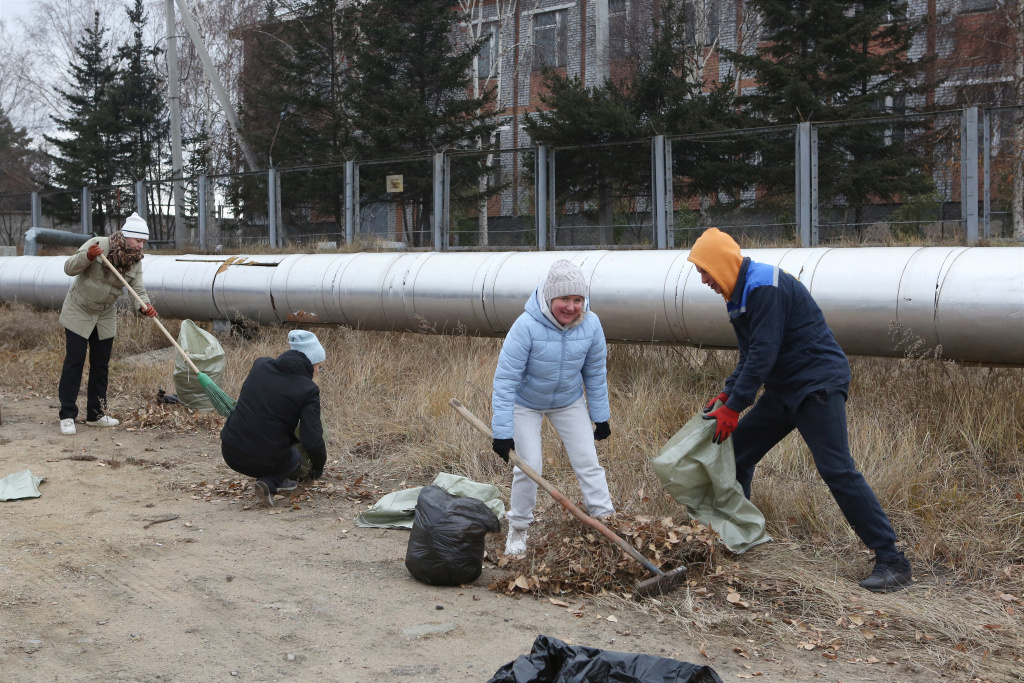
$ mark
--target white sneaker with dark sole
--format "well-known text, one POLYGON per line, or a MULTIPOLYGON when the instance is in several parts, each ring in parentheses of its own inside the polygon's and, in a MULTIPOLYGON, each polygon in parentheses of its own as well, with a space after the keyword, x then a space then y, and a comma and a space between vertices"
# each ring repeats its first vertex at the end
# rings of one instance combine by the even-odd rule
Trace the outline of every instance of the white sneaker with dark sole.
POLYGON ((101 427, 114 427, 119 424, 119 420, 104 415, 96 420, 86 422, 86 426, 101 427))
POLYGON ((66 418, 60 420, 60 430, 63 435, 75 435, 77 431, 76 429, 75 422, 73 418, 66 418))

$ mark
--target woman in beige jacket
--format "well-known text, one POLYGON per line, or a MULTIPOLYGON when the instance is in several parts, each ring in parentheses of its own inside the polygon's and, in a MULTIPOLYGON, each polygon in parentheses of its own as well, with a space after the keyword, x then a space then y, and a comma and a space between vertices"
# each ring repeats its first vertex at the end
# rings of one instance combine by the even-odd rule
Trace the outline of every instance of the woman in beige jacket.
POLYGON ((120 421, 105 415, 109 362, 117 320, 115 302, 123 290, 122 282, 96 257, 101 254, 115 267, 146 304, 139 313, 156 318, 157 312, 151 304, 143 284, 141 262, 145 244, 149 237, 148 225, 134 212, 127 220, 123 228, 108 237, 95 237, 87 241, 64 264, 65 274, 75 277, 61 309, 60 321, 66 329, 66 354, 58 390, 61 405, 59 415, 61 432, 65 435, 76 434, 75 420, 78 415, 77 402, 87 350, 90 364, 87 392, 87 426, 115 427, 120 421))

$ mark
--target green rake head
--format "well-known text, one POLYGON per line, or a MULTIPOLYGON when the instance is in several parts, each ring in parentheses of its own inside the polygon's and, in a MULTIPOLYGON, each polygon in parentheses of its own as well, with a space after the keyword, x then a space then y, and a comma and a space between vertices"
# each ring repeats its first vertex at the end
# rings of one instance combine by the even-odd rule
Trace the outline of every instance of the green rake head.
POLYGON ((200 372, 198 375, 198 380, 216 411, 225 418, 229 416, 236 406, 235 401, 215 384, 205 373, 200 372))

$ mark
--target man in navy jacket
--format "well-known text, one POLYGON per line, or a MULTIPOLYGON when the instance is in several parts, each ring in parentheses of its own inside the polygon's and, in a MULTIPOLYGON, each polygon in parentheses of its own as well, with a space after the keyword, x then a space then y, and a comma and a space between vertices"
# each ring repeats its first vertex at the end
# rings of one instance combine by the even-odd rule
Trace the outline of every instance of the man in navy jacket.
POLYGON ((808 290, 799 280, 778 268, 742 257, 738 243, 715 227, 704 232, 691 249, 688 260, 695 264, 704 284, 724 297, 739 347, 739 361, 721 393, 709 401, 705 408, 706 418, 716 420, 715 443, 721 443, 732 434, 736 463, 736 477, 749 499, 755 466, 794 428, 798 430, 811 451, 816 466, 848 522, 867 547, 875 551, 875 570, 859 585, 874 592, 899 590, 912 583, 910 564, 896 546, 896 535, 877 498, 850 456, 845 407, 851 375, 849 363, 808 290), (755 405, 756 394, 763 384, 765 391, 755 405), (753 404, 751 409, 741 420, 738 414, 753 404))

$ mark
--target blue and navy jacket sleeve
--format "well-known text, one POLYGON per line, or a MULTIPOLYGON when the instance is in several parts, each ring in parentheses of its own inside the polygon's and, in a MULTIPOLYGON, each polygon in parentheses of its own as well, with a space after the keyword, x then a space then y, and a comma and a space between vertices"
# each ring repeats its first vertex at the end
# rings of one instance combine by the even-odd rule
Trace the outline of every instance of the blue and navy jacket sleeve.
POLYGON ((610 416, 607 381, 607 347, 602 325, 596 315, 588 312, 587 317, 592 317, 596 324, 596 328, 581 371, 585 387, 590 418, 595 423, 608 421, 610 416))
POLYGON ((728 407, 739 412, 753 404, 760 387, 764 385, 776 364, 786 328, 786 306, 777 285, 763 284, 750 290, 746 298, 746 324, 742 331, 737 331, 738 337, 741 333, 746 338, 741 345, 741 359, 730 379, 732 383, 726 391, 729 395, 728 407))
POLYGON ((507 334, 501 349, 493 381, 492 404, 492 425, 493 439, 513 438, 514 419, 513 414, 516 392, 524 378, 532 346, 532 340, 528 325, 521 315, 512 326, 507 334))

